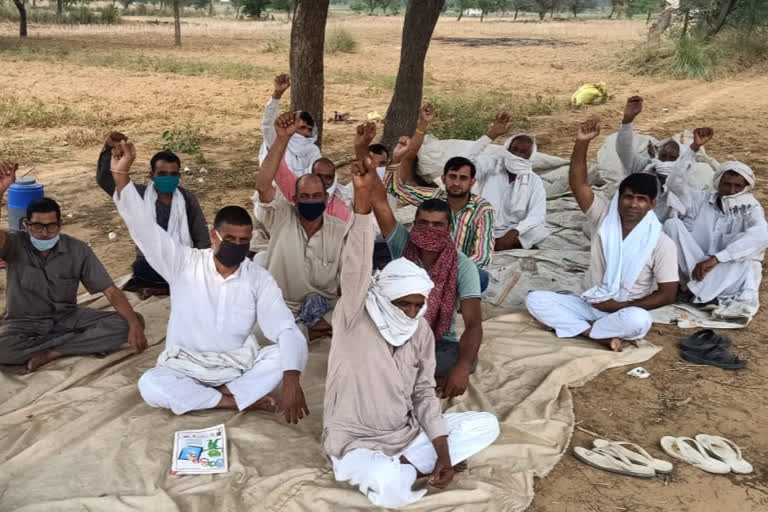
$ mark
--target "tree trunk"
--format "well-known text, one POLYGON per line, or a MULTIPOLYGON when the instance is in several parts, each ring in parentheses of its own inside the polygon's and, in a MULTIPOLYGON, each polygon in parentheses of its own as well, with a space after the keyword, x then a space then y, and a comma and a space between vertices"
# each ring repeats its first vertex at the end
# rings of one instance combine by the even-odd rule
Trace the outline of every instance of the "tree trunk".
POLYGON ((387 112, 382 143, 388 147, 392 147, 399 136, 413 133, 415 128, 423 93, 424 63, 431 38, 445 0, 409 0, 403 26, 401 45, 401 55, 394 93, 387 112))
POLYGON ((553 4, 550 11, 550 19, 553 19, 554 15, 555 7, 554 2, 553 4))
POLYGON ((649 10, 647 15, 646 24, 647 26, 650 22, 650 20, 652 15, 652 11, 650 10, 649 10))
POLYGON ((457 21, 460 21, 462 19, 463 15, 463 9, 460 9, 459 12, 459 14, 457 18, 457 21))
POLYGON ((291 89, 291 111, 301 110, 309 112, 314 119, 318 130, 317 146, 322 147, 323 110, 324 98, 324 50, 325 30, 329 5, 329 0, 296 0, 294 16, 291 32, 290 63, 291 89))
POLYGON ((519 9, 520 8, 516 8, 515 11, 513 21, 516 21, 518 17, 519 9))
POLYGON ((61 20, 63 12, 63 0, 57 0, 56 8, 56 12, 57 20, 61 20))
POLYGON ((481 10, 481 13, 480 22, 483 22, 484 20, 485 14, 486 14, 484 10, 481 10))
POLYGON ((24 4, 24 0, 13 0, 19 12, 19 33, 20 37, 27 37, 27 14, 26 9, 24 4))
POLYGON ((213 0, 209 0, 209 11, 208 13, 211 18, 214 14, 214 5, 213 0))
POLYGON ((720 7, 720 9, 718 13, 711 31, 707 36, 707 38, 711 38, 718 34, 724 25, 729 15, 733 10, 738 0, 724 0, 720 7))
POLYGON ((180 14, 180 0, 173 0, 174 29, 174 42, 175 46, 180 47, 181 45, 181 37, 180 14))
POLYGON ((546 13, 546 11, 539 11, 540 21, 543 21, 545 17, 546 13))
POLYGON ((687 34, 688 25, 689 21, 689 14, 690 10, 686 9, 684 15, 684 19, 683 24, 682 33, 681 37, 685 37, 687 34))
POLYGON ((613 15, 614 15, 616 10, 616 6, 614 5, 612 5, 612 7, 608 17, 610 19, 612 19, 613 15))

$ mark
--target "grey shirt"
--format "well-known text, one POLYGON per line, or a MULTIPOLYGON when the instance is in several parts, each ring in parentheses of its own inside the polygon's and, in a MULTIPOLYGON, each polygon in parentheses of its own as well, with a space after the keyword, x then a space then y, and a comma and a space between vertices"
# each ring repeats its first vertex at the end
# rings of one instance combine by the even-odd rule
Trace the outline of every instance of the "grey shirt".
POLYGON ((77 308, 77 294, 78 286, 81 281, 89 293, 101 292, 113 285, 113 281, 100 261, 85 242, 61 233, 59 242, 49 253, 47 258, 43 259, 38 251, 32 245, 26 232, 11 232, 6 234, 5 244, 0 249, 0 257, 7 262, 7 275, 6 320, 26 318, 48 318, 77 308))
MULTIPOLYGON (((187 217, 190 235, 194 248, 201 249, 206 249, 211 247, 208 225, 197 198, 193 193, 179 186, 179 190, 185 199, 187 217)), ((115 194, 115 184, 111 170, 111 148, 105 145, 100 154, 98 163, 96 179, 99 186, 111 197, 115 194)), ((155 204, 157 224, 167 231, 172 206, 158 200, 155 204)), ((143 198, 147 186, 142 184, 134 184, 138 192, 143 198)), ((136 260, 145 260, 140 250, 136 248, 136 260)))

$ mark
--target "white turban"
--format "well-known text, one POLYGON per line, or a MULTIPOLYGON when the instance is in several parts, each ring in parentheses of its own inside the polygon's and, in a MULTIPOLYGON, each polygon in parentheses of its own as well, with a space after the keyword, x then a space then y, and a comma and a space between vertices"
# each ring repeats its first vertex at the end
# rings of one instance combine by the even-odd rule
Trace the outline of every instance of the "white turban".
POLYGON ((399 258, 392 261, 374 275, 370 284, 366 300, 366 309, 382 335, 391 345, 399 347, 412 337, 417 328, 419 320, 423 317, 427 309, 427 300, 415 318, 408 317, 401 309, 394 305, 392 301, 411 294, 419 294, 427 298, 434 285, 426 271, 405 258, 399 258))
POLYGON ((714 176, 713 183, 715 189, 717 192, 722 176, 728 171, 732 171, 742 176, 747 182, 747 186, 739 193, 727 196, 721 196, 720 200, 724 211, 730 211, 742 206, 751 206, 759 204, 751 193, 756 181, 754 173, 750 167, 743 163, 738 161, 726 161, 719 165, 718 169, 714 176))

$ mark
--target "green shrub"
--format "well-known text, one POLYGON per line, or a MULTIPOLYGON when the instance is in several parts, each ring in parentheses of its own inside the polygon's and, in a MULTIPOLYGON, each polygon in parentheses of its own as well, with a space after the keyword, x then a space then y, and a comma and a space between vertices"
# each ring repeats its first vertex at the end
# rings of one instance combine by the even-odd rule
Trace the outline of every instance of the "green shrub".
POLYGON ((266 53, 282 53, 288 49, 288 43, 283 39, 275 37, 267 41, 264 46, 262 50, 266 53))
POLYGON ((101 22, 105 24, 119 24, 121 20, 120 10, 114 5, 110 5, 100 8, 101 18, 101 22))
POLYGON ((673 70, 676 76, 698 79, 710 80, 714 77, 716 65, 716 57, 711 47, 699 40, 687 37, 682 37, 675 42, 673 65, 673 70))
POLYGON ((167 151, 180 152, 194 157, 198 163, 206 163, 205 157, 201 150, 200 144, 205 135, 201 130, 189 124, 187 124, 180 128, 163 132, 161 136, 164 142, 163 149, 167 151))
POLYGON ((326 52, 332 55, 343 53, 355 53, 357 50, 359 45, 356 39, 347 31, 343 29, 336 29, 329 34, 326 38, 325 47, 326 52))

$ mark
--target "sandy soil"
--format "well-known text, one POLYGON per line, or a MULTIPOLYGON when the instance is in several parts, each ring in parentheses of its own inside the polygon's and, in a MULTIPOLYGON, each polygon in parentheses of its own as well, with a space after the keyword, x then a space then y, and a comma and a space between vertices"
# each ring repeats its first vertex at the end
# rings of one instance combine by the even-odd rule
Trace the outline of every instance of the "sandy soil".
MULTIPOLYGON (((67 54, 53 58, 13 56, 15 26, 0 24, 0 96, 35 97, 49 105, 66 105, 78 113, 89 113, 98 120, 64 123, 45 129, 26 127, 0 130, 0 157, 11 155, 25 165, 35 165, 48 194, 62 202, 67 232, 90 242, 113 276, 128 273, 134 247, 110 200, 94 183, 95 162, 105 133, 111 128, 123 130, 138 142, 141 163, 162 146, 161 132, 190 123, 206 132, 202 146, 207 174, 190 157, 184 160, 191 170, 182 183, 198 193, 207 216, 226 203, 248 205, 256 170, 260 120, 274 73, 287 71, 287 51, 264 52, 267 41, 287 41, 290 27, 281 21, 255 24, 188 19, 184 27, 184 49, 173 49, 171 27, 136 23, 113 27, 55 28, 32 26, 29 45, 44 52, 65 49, 67 54), (249 80, 150 72, 88 64, 89 56, 111 55, 169 57, 210 62, 245 63, 263 69, 263 76, 249 80), (109 232, 117 233, 116 241, 107 241, 109 232)), ((515 100, 540 94, 554 97, 559 107, 554 114, 529 120, 537 136, 541 151, 568 157, 576 123, 589 115, 604 120, 603 137, 618 127, 625 97, 635 94, 646 96, 646 108, 636 127, 659 137, 706 123, 717 132, 707 151, 720 160, 742 158, 763 178, 768 161, 764 146, 768 105, 764 99, 768 84, 767 66, 711 83, 634 76, 620 64, 621 52, 645 38, 644 22, 606 21, 539 23, 441 19, 434 36, 446 38, 515 38, 548 40, 545 45, 465 45, 443 40, 432 43, 426 66, 427 97, 499 92, 515 100), (605 80, 612 98, 605 104, 576 112, 566 107, 569 96, 583 82, 605 80)), ((582 465, 568 453, 549 477, 537 481, 533 511, 672 511, 703 512, 768 510, 768 393, 766 364, 768 352, 762 331, 768 328, 768 316, 762 311, 747 329, 730 332, 736 351, 750 362, 747 370, 734 373, 682 363, 675 344, 690 333, 671 327, 654 328, 649 338, 666 349, 645 366, 653 375, 645 381, 625 376, 626 369, 611 370, 575 392, 579 427, 605 437, 633 441, 661 457, 658 440, 663 435, 723 434, 740 444, 757 471, 751 476, 712 476, 681 464, 669 478, 647 481, 618 477, 582 465)), ((331 18, 329 28, 346 28, 361 42, 357 54, 326 57, 327 77, 326 112, 349 112, 354 119, 363 119, 369 111, 385 113, 398 63, 402 18, 331 18)), ((326 123, 324 153, 339 161, 350 155, 351 125, 326 123)), ((573 445, 589 445, 593 436, 578 429, 574 434, 573 445)), ((765 202, 765 190, 758 187, 757 196, 765 202)))

